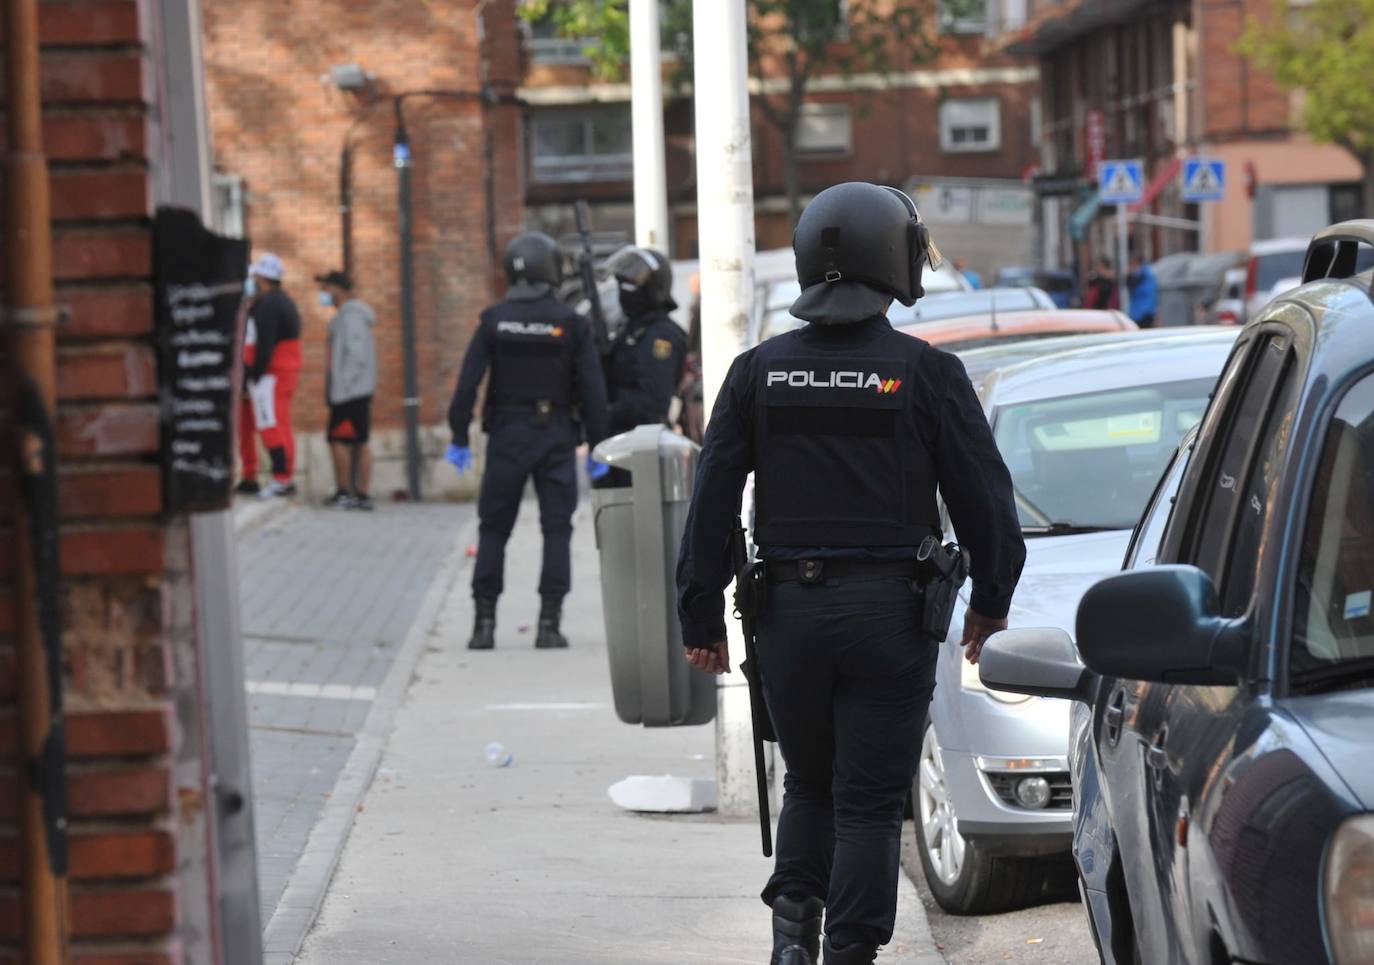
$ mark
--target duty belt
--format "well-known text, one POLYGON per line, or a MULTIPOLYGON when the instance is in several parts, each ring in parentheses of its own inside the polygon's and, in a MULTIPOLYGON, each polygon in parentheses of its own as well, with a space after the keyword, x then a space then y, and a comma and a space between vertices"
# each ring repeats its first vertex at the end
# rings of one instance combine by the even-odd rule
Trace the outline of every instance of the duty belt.
POLYGON ((823 583, 829 580, 857 577, 881 578, 886 577, 920 579, 920 565, 917 561, 873 562, 837 559, 833 560, 807 559, 795 561, 770 561, 765 564, 767 583, 774 584, 797 582, 807 584, 823 583))

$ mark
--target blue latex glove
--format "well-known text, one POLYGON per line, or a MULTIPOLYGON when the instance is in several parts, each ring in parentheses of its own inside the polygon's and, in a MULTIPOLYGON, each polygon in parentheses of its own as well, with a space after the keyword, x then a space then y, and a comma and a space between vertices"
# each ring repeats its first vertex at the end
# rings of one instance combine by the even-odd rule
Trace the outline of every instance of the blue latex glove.
POLYGON ((599 480, 609 474, 610 470, 610 465, 596 461, 593 456, 588 455, 586 463, 587 474, 591 480, 599 480))
POLYGON ((445 454, 445 459, 456 467, 459 474, 464 474, 472 465, 472 456, 470 447, 449 444, 445 454))

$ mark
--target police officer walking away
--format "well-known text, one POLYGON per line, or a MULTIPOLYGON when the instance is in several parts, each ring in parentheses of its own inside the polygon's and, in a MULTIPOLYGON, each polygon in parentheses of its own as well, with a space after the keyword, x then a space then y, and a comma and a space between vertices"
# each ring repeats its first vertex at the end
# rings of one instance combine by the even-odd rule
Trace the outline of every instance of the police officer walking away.
POLYGON ((554 291, 561 279, 561 259, 555 240, 540 232, 517 236, 506 249, 504 265, 509 285, 505 300, 486 309, 467 352, 449 412, 452 440, 445 457, 463 474, 472 464, 469 430, 479 385, 487 369, 491 370, 483 411, 483 427, 488 434, 487 457, 478 503, 479 541, 472 586, 475 605, 475 626, 469 649, 482 650, 493 648, 497 600, 502 591, 505 547, 515 522, 527 479, 534 478, 543 536, 543 559, 539 590, 542 601, 535 647, 559 649, 568 645, 560 630, 562 600, 570 590, 571 519, 579 497, 574 454, 585 430, 587 440, 594 445, 606 435, 606 390, 590 322, 555 299, 554 291))
MULTIPOLYGON (((626 321, 615 337, 605 364, 610 412, 610 434, 620 433, 645 424, 666 423, 684 371, 687 348, 685 332, 667 313, 678 307, 671 294, 672 274, 670 262, 663 254, 651 248, 629 247, 615 254, 607 265, 617 281, 620 302, 626 321)), ((594 484, 599 487, 630 486, 629 472, 614 468, 607 472, 598 469, 594 484)))
POLYGON ((793 238, 802 291, 791 311, 809 326, 766 341, 733 361, 709 422, 678 568, 680 612, 689 662, 708 673, 729 670, 722 595, 733 574, 727 546, 748 472, 756 473, 756 531, 767 598, 755 615, 764 699, 787 766, 774 872, 761 895, 774 913, 774 964, 808 965, 818 959, 823 908, 825 965, 869 963, 893 934, 903 806, 917 766, 920 728, 933 690, 940 629, 937 607, 923 607, 933 576, 920 560, 940 551, 939 488, 970 561, 974 589, 962 632, 966 658, 975 663, 986 637, 1003 627, 1025 554, 1010 479, 967 375, 956 357, 892 329, 884 314, 894 298, 909 306, 923 294, 920 274, 933 249, 913 201, 896 189, 849 182, 822 191, 804 211, 793 238))

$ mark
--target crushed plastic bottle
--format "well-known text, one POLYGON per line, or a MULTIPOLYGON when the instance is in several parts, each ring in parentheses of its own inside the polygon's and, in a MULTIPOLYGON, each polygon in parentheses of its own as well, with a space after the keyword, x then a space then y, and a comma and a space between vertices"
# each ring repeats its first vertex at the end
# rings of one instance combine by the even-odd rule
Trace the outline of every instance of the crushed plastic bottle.
POLYGON ((487 745, 484 751, 484 755, 488 763, 495 767, 509 767, 513 761, 513 755, 501 743, 493 741, 487 745))

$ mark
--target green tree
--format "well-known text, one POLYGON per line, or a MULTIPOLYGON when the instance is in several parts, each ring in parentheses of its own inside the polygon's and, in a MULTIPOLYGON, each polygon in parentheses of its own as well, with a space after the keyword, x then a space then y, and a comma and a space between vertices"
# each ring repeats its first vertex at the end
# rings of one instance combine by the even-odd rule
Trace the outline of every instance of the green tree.
POLYGON ((1240 51, 1270 72, 1284 89, 1300 92, 1299 124, 1317 140, 1337 144, 1350 152, 1363 167, 1363 198, 1366 214, 1374 214, 1374 86, 1369 79, 1374 76, 1374 0, 1275 0, 1271 18, 1250 20, 1240 43, 1240 51))
MULTIPOLYGON (((782 136, 785 187, 793 224, 801 213, 797 142, 805 96, 813 80, 825 73, 888 75, 900 66, 928 61, 938 50, 938 20, 980 15, 987 0, 746 0, 750 72, 753 77, 782 78, 777 90, 771 85, 753 100, 763 116, 782 136)), ((595 72, 602 77, 622 77, 628 55, 628 0, 523 0, 520 14, 528 20, 552 18, 562 36, 592 38, 585 49, 595 72)), ((680 80, 690 78, 691 34, 691 0, 665 0, 662 6, 665 47, 678 53, 680 80)))

